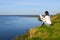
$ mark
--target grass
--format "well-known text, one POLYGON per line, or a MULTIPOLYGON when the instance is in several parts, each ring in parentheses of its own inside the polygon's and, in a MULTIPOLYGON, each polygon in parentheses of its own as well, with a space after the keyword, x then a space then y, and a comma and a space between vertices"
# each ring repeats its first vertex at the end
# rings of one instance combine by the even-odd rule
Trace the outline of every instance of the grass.
POLYGON ((43 27, 38 26, 34 28, 32 28, 28 31, 26 32, 28 33, 26 33, 20 37, 16 36, 14 39, 15 40, 60 40, 60 14, 55 14, 57 15, 50 17, 54 20, 52 20, 53 25, 51 26, 45 26, 47 25, 41 26, 43 27), (57 16, 56 18, 52 18, 56 16, 57 16))

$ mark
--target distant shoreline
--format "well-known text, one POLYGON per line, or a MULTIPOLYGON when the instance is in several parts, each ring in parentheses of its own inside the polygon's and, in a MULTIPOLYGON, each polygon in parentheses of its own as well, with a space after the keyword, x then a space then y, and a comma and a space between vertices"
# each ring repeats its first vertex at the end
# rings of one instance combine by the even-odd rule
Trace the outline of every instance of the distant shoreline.
MULTIPOLYGON (((26 17, 38 17, 40 15, 0 15, 1 16, 15 16, 26 17)), ((52 16, 54 15, 49 15, 52 16)), ((44 16, 44 15, 43 14, 43 16, 44 16)))

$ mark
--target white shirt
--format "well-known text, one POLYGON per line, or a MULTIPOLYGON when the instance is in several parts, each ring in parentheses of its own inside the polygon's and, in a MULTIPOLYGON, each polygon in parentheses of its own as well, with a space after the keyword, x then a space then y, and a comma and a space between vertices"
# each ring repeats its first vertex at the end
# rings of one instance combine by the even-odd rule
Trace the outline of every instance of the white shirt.
POLYGON ((40 15, 41 20, 44 22, 47 22, 45 23, 51 24, 51 21, 50 16, 47 15, 44 17, 40 15))

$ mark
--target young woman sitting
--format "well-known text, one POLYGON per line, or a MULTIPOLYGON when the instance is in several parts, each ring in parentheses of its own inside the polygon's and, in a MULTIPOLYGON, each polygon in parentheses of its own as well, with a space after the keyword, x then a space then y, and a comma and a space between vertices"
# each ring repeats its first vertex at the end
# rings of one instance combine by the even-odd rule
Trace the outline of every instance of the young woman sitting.
POLYGON ((50 18, 49 13, 48 11, 45 11, 45 17, 44 17, 41 15, 39 15, 40 19, 43 23, 41 26, 45 25, 44 24, 48 26, 50 26, 52 23, 50 18))

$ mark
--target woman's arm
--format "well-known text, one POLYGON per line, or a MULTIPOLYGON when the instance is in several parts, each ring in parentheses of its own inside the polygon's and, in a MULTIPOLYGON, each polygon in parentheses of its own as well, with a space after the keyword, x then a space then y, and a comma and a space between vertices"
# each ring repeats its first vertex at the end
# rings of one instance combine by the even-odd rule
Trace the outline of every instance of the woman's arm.
POLYGON ((40 21, 44 20, 44 18, 41 14, 40 16, 39 14, 38 19, 40 21))
POLYGON ((44 18, 41 14, 40 16, 40 19, 43 20, 44 20, 44 18))

